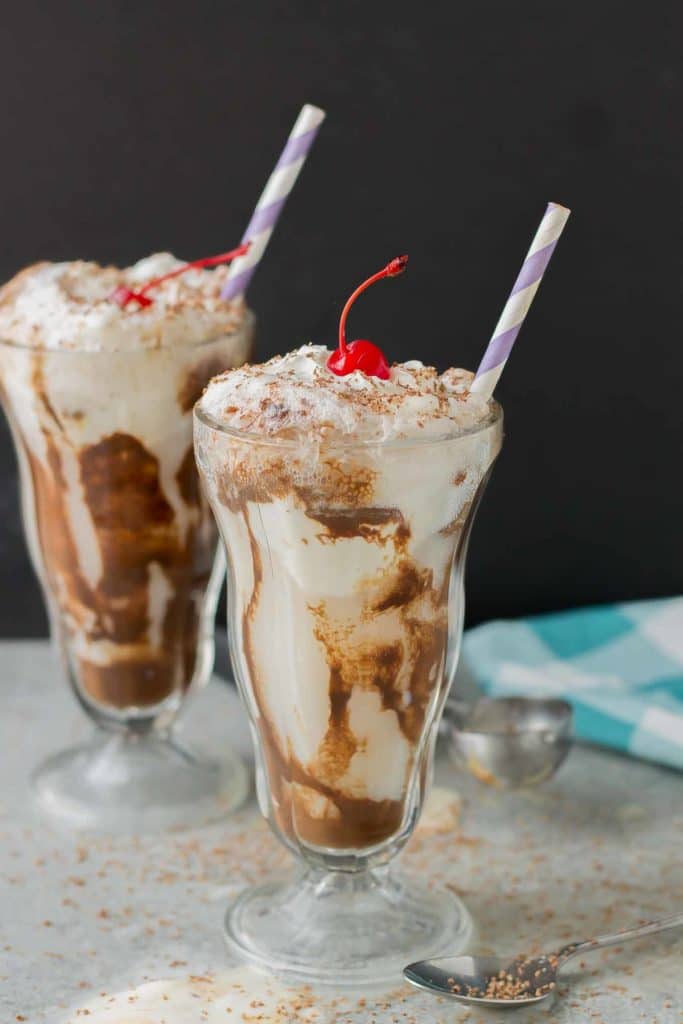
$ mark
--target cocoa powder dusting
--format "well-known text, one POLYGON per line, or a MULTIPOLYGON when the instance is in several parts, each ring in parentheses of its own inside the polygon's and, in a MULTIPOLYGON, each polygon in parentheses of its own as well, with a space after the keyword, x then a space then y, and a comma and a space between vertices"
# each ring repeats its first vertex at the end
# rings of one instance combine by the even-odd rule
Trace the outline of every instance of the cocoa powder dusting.
POLYGON ((0 287, 0 307, 5 306, 13 306, 17 298, 23 290, 26 282, 37 272, 49 265, 47 261, 40 261, 26 267, 15 275, 11 280, 0 287))

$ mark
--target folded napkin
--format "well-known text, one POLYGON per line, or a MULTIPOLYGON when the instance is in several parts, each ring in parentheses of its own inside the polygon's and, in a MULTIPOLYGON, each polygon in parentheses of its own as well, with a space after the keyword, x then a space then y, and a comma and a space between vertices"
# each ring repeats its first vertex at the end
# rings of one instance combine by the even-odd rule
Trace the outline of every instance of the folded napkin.
POLYGON ((683 770, 683 597, 595 607, 510 621, 494 621, 467 631, 463 645, 463 670, 488 695, 556 696, 569 700, 574 708, 576 737, 683 770))

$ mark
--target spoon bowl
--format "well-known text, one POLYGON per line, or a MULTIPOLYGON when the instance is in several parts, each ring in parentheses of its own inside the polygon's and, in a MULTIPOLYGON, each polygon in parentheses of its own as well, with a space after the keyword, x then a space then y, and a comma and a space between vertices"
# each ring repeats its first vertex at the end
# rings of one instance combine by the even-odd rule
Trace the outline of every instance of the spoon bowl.
POLYGON ((535 958, 518 958, 486 956, 456 956, 424 961, 409 965, 404 971, 404 977, 412 984, 440 995, 446 994, 465 1004, 475 1004, 482 1007, 509 1008, 539 1003, 552 997, 556 988, 557 958, 542 956, 535 958))
POLYGON ((482 698, 471 707, 455 702, 448 709, 452 756, 456 763, 482 782, 500 789, 515 789, 540 784, 554 775, 568 754, 572 740, 572 708, 565 700, 508 697, 504 698, 482 698))

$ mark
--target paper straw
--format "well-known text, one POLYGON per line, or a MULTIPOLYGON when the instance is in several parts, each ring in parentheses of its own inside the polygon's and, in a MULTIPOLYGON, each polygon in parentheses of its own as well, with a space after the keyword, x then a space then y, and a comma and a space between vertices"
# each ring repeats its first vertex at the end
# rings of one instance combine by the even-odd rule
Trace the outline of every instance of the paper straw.
POLYGON ((242 238, 242 242, 252 242, 248 254, 234 261, 221 294, 224 301, 234 300, 244 295, 262 257, 279 216, 299 174, 326 114, 320 108, 307 104, 302 107, 282 153, 264 189, 242 238))
POLYGON ((548 205, 511 293, 487 347, 470 389, 486 398, 491 397, 542 279, 559 238, 570 214, 570 210, 552 202, 548 205))

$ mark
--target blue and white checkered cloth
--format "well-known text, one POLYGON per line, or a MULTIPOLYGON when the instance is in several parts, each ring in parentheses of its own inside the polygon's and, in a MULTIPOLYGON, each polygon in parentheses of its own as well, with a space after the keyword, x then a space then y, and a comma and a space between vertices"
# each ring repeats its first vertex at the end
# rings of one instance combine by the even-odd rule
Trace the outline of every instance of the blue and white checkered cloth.
POLYGON ((538 616, 516 621, 494 621, 467 631, 463 643, 463 670, 489 695, 557 696, 569 700, 574 708, 576 737, 683 770, 683 597, 619 604, 538 616))

